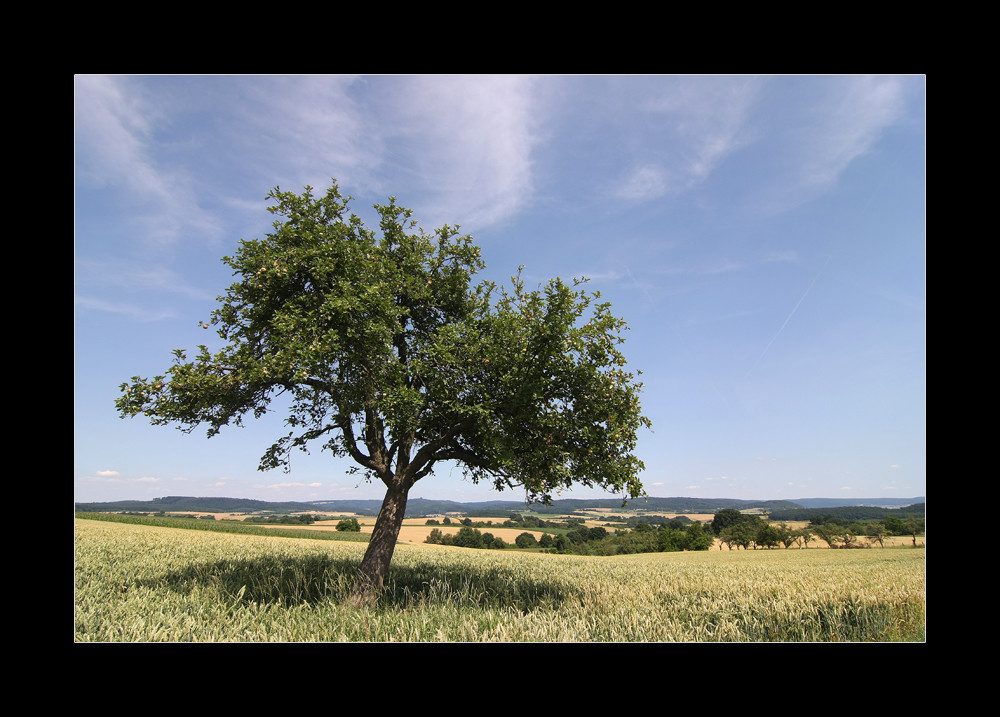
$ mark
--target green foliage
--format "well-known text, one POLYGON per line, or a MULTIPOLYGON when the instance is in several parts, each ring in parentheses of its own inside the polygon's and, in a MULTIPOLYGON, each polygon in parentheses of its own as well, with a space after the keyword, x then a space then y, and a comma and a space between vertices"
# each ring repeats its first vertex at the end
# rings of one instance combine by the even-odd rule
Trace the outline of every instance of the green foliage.
POLYGON ((547 533, 540 542, 541 547, 550 548, 557 552, 569 552, 586 555, 614 555, 640 553, 708 550, 712 545, 714 536, 699 523, 691 521, 687 524, 673 525, 668 521, 656 527, 647 522, 636 523, 631 530, 617 530, 610 534, 606 528, 578 526, 552 538, 547 533))
POLYGON ((430 544, 443 544, 444 535, 442 531, 438 528, 433 528, 428 535, 424 542, 430 544))
POLYGON ((308 514, 298 514, 296 515, 281 515, 259 516, 249 516, 244 519, 244 522, 251 523, 255 523, 293 525, 309 525, 315 522, 316 517, 308 514))
POLYGON ((459 547, 476 548, 481 548, 485 547, 482 533, 477 529, 467 526, 462 526, 452 538, 449 544, 459 547))
POLYGON ((271 190, 268 211, 278 216, 265 239, 241 240, 237 254, 223 259, 237 277, 202 328, 214 327, 224 346, 213 353, 203 344, 191 360, 184 349, 174 350, 174 363, 162 375, 123 382, 116 407, 122 417, 144 416, 155 425, 174 425, 187 432, 206 425, 208 437, 269 412, 276 396, 287 402, 287 434, 279 437, 262 455, 259 469, 289 468, 290 452, 315 446, 352 460, 367 480, 380 480, 388 491, 358 577, 356 599, 370 605, 385 581, 410 489, 440 462, 457 464, 473 483, 490 482, 497 490, 521 488, 529 502, 551 503, 553 494, 580 484, 635 498, 644 493, 639 475, 644 466, 635 455, 638 429, 651 426, 637 399, 642 387, 620 350, 627 326, 598 295, 556 279, 530 291, 517 273, 508 289, 487 281, 472 285, 473 276, 484 267, 479 248, 456 227, 445 225, 428 235, 394 199, 377 206, 378 232, 363 225, 335 184, 323 196, 271 190))
POLYGON ((922 519, 925 515, 925 503, 918 503, 898 508, 886 508, 871 506, 841 506, 821 509, 800 507, 794 508, 780 508, 770 511, 770 517, 774 520, 808 520, 816 524, 830 522, 834 523, 845 522, 881 520, 887 520, 891 518, 897 518, 901 520, 912 517, 922 519))
POLYGON ((175 362, 164 374, 123 383, 116 407, 122 416, 144 416, 155 425, 175 425, 185 431, 207 425, 209 437, 268 411, 276 394, 289 395, 288 434, 281 437, 261 456, 260 469, 287 468, 290 452, 317 442, 335 455, 351 457, 369 477, 389 481, 404 475, 410 485, 443 460, 458 462, 473 481, 489 480, 498 488, 523 487, 529 500, 550 501, 553 492, 581 483, 636 497, 643 493, 638 474, 644 466, 634 455, 638 428, 650 425, 640 412, 638 383, 620 350, 627 325, 593 295, 555 279, 536 290, 527 290, 518 274, 509 289, 470 280, 484 265, 473 240, 448 224, 430 234, 416 228, 409 211, 394 202, 377 206, 380 233, 370 230, 353 214, 335 184, 322 196, 272 190, 269 211, 281 217, 264 240, 242 240, 235 256, 223 258, 237 277, 203 327, 214 326, 225 345, 213 353, 203 345, 191 360, 184 349, 175 350, 175 362))
POLYGON ((336 527, 336 531, 349 532, 360 532, 360 524, 356 518, 347 518, 339 521, 336 527))
POLYGON ((693 522, 683 528, 686 539, 683 549, 693 551, 709 550, 713 543, 713 535, 701 523, 693 522))
POLYGON ((712 529, 716 535, 721 535, 724 529, 740 523, 744 522, 747 517, 738 510, 733 508, 725 508, 715 513, 712 523, 712 529))
POLYGON ((515 545, 520 548, 529 548, 538 546, 538 541, 532 533, 524 532, 515 537, 515 545))

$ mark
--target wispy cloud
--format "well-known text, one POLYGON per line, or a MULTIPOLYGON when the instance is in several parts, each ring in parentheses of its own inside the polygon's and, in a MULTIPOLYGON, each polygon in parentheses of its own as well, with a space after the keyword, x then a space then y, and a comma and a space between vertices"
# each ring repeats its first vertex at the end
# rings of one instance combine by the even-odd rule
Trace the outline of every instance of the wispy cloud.
POLYGON ((904 95, 902 78, 860 76, 847 78, 835 84, 823 103, 816 107, 811 131, 806 131, 802 138, 803 160, 799 177, 808 185, 824 188, 833 183, 852 161, 869 151, 884 130, 898 119, 903 108, 904 95))
POLYGON ((79 310, 90 310, 129 316, 142 321, 155 321, 174 317, 178 314, 169 301, 169 297, 181 297, 199 300, 211 300, 215 294, 193 286, 179 273, 163 265, 148 265, 130 261, 102 261, 78 257, 76 264, 75 306, 79 310), (157 295, 155 308, 149 306, 153 293, 157 295), (103 298, 110 293, 115 295, 114 299, 103 298), (135 301, 130 301, 125 297, 135 296, 135 301))
POLYGON ((645 148, 655 147, 656 162, 645 161, 626 172, 616 194, 625 199, 648 200, 689 189, 706 180, 728 156, 749 140, 746 131, 746 120, 763 81, 755 77, 663 77, 663 88, 639 106, 638 111, 649 115, 653 128, 649 130, 651 142, 642 143, 645 148))
POLYGON ((901 120, 904 115, 910 78, 898 76, 801 77, 801 93, 808 101, 798 104, 789 102, 781 108, 780 114, 769 116, 761 126, 761 133, 766 135, 767 162, 762 168, 769 181, 751 191, 753 204, 763 214, 775 214, 789 210, 830 190, 853 162, 870 152, 886 130, 901 120))
POLYGON ((125 484, 146 483, 158 483, 161 479, 151 476, 144 476, 136 478, 125 478, 120 475, 119 471, 111 470, 100 470, 95 472, 94 477, 90 480, 103 483, 125 484))
POLYGON ((144 292, 151 291, 164 292, 199 300, 212 299, 216 294, 190 284, 183 276, 173 269, 160 265, 149 265, 133 261, 117 260, 104 261, 81 257, 75 263, 77 287, 113 287, 127 290, 140 289, 144 292))
POLYGON ((127 196, 134 211, 133 220, 138 236, 152 245, 169 246, 182 237, 193 234, 203 239, 207 235, 215 236, 219 230, 217 219, 210 213, 200 209, 197 192, 192 178, 183 171, 157 159, 157 132, 170 120, 160 106, 128 78, 98 75, 78 75, 75 79, 75 138, 77 182, 85 186, 114 188, 127 196))
POLYGON ((470 230, 503 221, 525 206, 533 191, 532 152, 540 139, 537 130, 542 111, 537 100, 537 79, 525 76, 417 76, 394 84, 393 116, 382 138, 385 151, 392 154, 393 164, 424 190, 421 198, 433 227, 443 222, 457 222, 470 230))

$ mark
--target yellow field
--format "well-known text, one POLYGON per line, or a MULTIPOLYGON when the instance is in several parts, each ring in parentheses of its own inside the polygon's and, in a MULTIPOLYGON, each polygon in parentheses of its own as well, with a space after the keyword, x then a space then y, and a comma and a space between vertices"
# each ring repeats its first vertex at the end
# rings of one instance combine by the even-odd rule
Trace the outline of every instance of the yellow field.
POLYGON ((511 550, 472 550, 431 545, 400 545, 394 557, 387 588, 376 607, 358 608, 348 600, 356 568, 365 549, 364 543, 271 537, 81 519, 75 520, 75 641, 80 642, 848 642, 924 641, 924 550, 760 550, 637 554, 615 557, 573 556, 511 550))
MULTIPOLYGON (((405 519, 398 540, 402 543, 417 544, 424 543, 432 530, 436 528, 446 535, 455 535, 462 526, 455 515, 452 525, 426 526, 426 518, 405 519)), ((348 513, 312 512, 317 516, 328 516, 332 519, 309 525, 268 525, 264 527, 302 530, 335 531, 340 518, 353 516, 359 520, 361 532, 371 534, 376 518, 348 513)), ((522 533, 527 532, 540 539, 544 531, 484 526, 478 526, 481 532, 488 532, 510 544, 522 533)), ((662 513, 656 515, 668 519, 683 516, 695 521, 710 523, 715 515, 704 514, 662 513)), ((214 515, 217 520, 245 520, 246 514, 221 513, 201 513, 188 511, 179 513, 186 515, 214 515)), ((885 538, 885 547, 913 546, 913 539, 909 536, 890 536, 885 538)), ((829 549, 828 545, 816 537, 809 544, 807 549, 829 549)), ((782 521, 792 529, 801 529, 809 525, 808 521, 782 521)), ((586 527, 604 526, 607 521, 599 517, 583 522, 586 527)), ((470 517, 472 523, 503 522, 498 518, 486 518, 470 517)), ((542 519, 557 521, 572 517, 567 515, 551 515, 542 519)), ((716 539, 711 550, 730 550, 716 539)), ((615 515, 614 509, 596 509, 587 512, 605 512, 615 515)), ((917 546, 925 546, 925 536, 917 536, 917 546)), ((876 543, 871 543, 873 549, 881 547, 876 543)), ((788 550, 802 549, 796 545, 788 550)))
MULTIPOLYGON (((404 520, 399 537, 399 543, 424 543, 432 530, 436 528, 446 535, 455 535, 463 525, 459 524, 432 526, 425 525, 426 518, 404 520)), ((519 529, 492 527, 479 527, 480 532, 487 532, 501 538, 507 542, 513 544, 517 536, 525 532, 531 533, 537 539, 541 538, 543 532, 519 529)), ((336 531, 337 521, 326 521, 308 526, 284 525, 275 525, 267 527, 322 531, 336 531)), ((373 530, 375 519, 371 517, 359 518, 361 532, 370 534, 373 530)))

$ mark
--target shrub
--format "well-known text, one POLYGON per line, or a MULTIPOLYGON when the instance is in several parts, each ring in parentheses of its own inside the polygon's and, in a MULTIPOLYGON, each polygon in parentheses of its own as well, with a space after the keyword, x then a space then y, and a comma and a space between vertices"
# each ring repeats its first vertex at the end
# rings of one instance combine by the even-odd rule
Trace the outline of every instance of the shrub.
MULTIPOLYGON (((515 544, 520 548, 527 548, 539 546, 538 540, 534 536, 534 535, 528 532, 524 532, 515 537, 515 544)), ((551 537, 550 542, 551 544, 551 537)))
POLYGON ((430 544, 443 544, 443 534, 441 530, 437 528, 433 528, 430 532, 428 536, 424 542, 430 544))

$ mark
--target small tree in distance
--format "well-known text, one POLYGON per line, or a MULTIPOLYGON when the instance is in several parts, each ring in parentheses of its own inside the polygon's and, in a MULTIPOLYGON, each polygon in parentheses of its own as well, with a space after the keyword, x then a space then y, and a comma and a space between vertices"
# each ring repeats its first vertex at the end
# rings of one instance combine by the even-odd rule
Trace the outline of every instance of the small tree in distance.
POLYGON ((237 277, 209 318, 225 345, 214 354, 202 345, 193 361, 179 348, 168 371, 151 379, 136 376, 123 385, 115 406, 123 417, 145 416, 155 425, 174 424, 186 432, 207 424, 209 438, 250 415, 257 418, 268 412, 274 396, 288 394, 287 434, 279 437, 262 456, 259 469, 288 468, 290 452, 316 443, 336 456, 350 457, 367 480, 381 481, 387 490, 352 592, 356 604, 371 604, 381 592, 401 526, 410 489, 440 464, 458 464, 472 482, 490 481, 497 490, 520 488, 528 502, 550 503, 552 495, 577 483, 619 493, 626 499, 642 496, 641 461, 634 455, 639 427, 650 427, 637 399, 641 388, 620 350, 626 325, 598 296, 556 279, 531 292, 517 275, 509 289, 471 279, 484 265, 472 239, 448 224, 427 235, 393 199, 375 207, 379 217, 377 233, 351 213, 335 182, 323 196, 272 190, 269 211, 281 217, 264 239, 242 240, 235 256, 223 258, 237 277))

